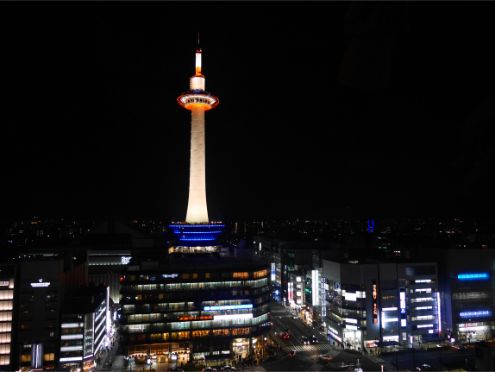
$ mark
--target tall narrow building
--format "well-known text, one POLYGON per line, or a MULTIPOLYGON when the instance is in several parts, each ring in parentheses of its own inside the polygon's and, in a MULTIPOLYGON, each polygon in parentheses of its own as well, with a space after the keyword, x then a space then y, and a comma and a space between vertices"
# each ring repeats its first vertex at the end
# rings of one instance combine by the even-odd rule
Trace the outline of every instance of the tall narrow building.
POLYGON ((177 98, 178 103, 191 112, 191 136, 189 197, 186 220, 168 225, 172 238, 166 255, 160 249, 154 258, 147 254, 140 258, 135 255, 121 276, 121 341, 128 355, 135 358, 137 363, 175 364, 220 365, 239 362, 243 359, 263 355, 264 337, 270 328, 268 264, 251 255, 247 249, 226 242, 224 235, 225 227, 223 223, 209 220, 206 198, 205 165, 205 112, 217 106, 219 100, 205 91, 205 79, 201 70, 201 51, 198 47, 196 51, 196 63, 195 74, 190 79, 190 89, 177 98))
POLYGON ((198 45, 196 52, 196 60, 195 73, 190 79, 190 90, 177 98, 180 105, 191 112, 191 133, 190 156, 189 197, 186 219, 186 223, 209 223, 206 196, 205 165, 205 112, 217 106, 219 102, 218 98, 210 94, 205 91, 205 77, 202 73, 201 67, 202 61, 202 52, 198 45))

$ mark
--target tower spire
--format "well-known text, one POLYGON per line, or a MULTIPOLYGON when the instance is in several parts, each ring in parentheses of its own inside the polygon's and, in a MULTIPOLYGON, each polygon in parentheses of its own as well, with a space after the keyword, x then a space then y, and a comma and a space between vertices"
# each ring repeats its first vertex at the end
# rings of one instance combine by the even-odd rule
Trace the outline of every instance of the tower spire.
POLYGON ((202 54, 201 56, 202 52, 200 46, 200 35, 198 31, 197 38, 196 59, 195 72, 196 77, 197 76, 201 76, 201 70, 202 54))

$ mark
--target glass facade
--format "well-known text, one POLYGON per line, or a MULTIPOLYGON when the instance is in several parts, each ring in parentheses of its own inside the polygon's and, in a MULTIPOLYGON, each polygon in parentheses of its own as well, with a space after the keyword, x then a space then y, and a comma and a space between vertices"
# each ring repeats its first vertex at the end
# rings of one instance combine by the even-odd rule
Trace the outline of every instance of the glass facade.
POLYGON ((183 353, 185 361, 206 358, 217 354, 232 357, 246 356, 249 352, 249 339, 263 334, 269 331, 270 325, 269 302, 270 298, 269 275, 268 265, 262 262, 240 269, 240 264, 224 258, 216 258, 217 262, 200 270, 169 270, 172 265, 166 265, 162 271, 133 273, 128 271, 121 277, 121 302, 122 308, 120 316, 122 344, 126 346, 127 354, 136 356, 152 354, 163 360, 172 360, 174 353, 183 353))

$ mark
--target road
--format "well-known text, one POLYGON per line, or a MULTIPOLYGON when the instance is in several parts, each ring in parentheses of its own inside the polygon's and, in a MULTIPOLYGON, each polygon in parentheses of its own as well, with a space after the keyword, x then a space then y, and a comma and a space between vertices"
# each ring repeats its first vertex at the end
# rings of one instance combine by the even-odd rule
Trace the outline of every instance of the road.
POLYGON ((388 361, 396 366, 400 370, 409 369, 414 370, 416 366, 423 364, 428 364, 435 370, 440 370, 458 368, 472 369, 474 362, 474 350, 466 350, 462 351, 449 349, 443 350, 411 350, 406 351, 386 354, 382 354, 381 358, 388 361))
POLYGON ((347 351, 337 348, 329 344, 325 336, 316 330, 306 324, 281 305, 272 302, 271 307, 273 326, 273 337, 282 349, 282 356, 275 360, 262 363, 262 365, 266 370, 273 371, 314 371, 337 370, 354 370, 354 368, 359 367, 366 371, 380 371, 382 362, 385 365, 383 370, 393 370, 394 368, 388 363, 384 363, 380 360, 372 359, 357 352, 347 351), (319 344, 303 345, 302 336, 310 338, 314 335, 319 340, 319 344), (319 361, 318 355, 325 354, 331 355, 334 359, 332 361, 323 363, 319 361), (278 335, 282 332, 288 330, 290 335, 290 340, 282 340, 278 335), (294 358, 288 355, 289 351, 296 351, 294 358))

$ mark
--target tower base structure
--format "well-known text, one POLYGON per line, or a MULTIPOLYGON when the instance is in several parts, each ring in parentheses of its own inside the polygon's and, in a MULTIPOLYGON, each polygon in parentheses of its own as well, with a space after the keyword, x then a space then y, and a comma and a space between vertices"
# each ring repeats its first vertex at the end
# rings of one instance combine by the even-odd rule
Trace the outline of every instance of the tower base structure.
POLYGON ((206 253, 221 253, 223 245, 222 239, 224 234, 225 226, 222 222, 215 222, 196 224, 191 224, 187 223, 173 223, 168 225, 173 237, 173 242, 169 248, 169 254, 180 253, 188 254, 193 253, 197 254, 206 253))

